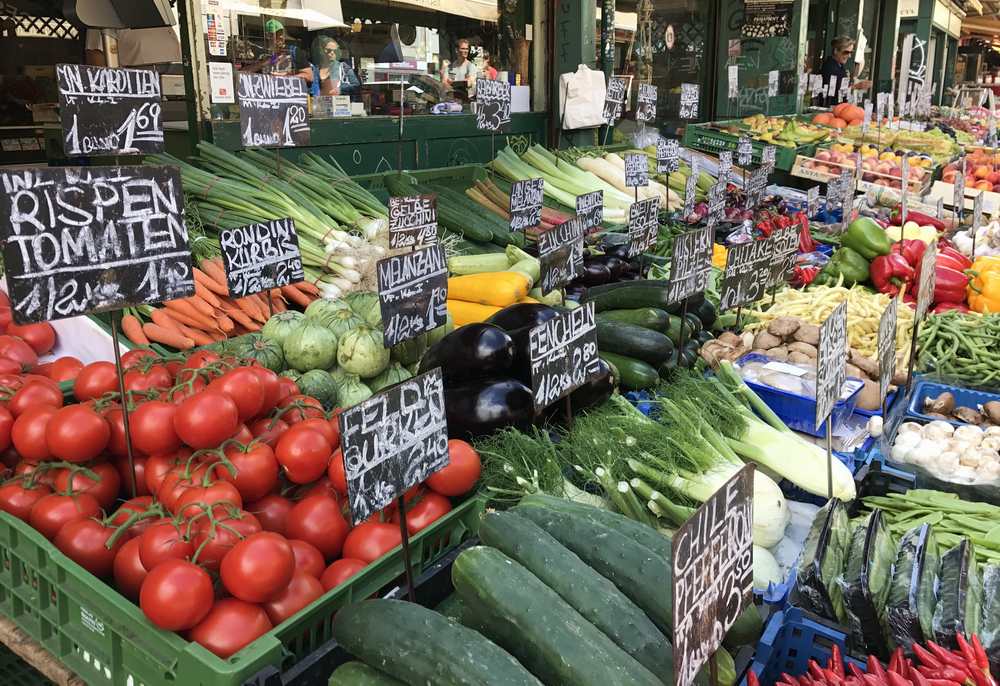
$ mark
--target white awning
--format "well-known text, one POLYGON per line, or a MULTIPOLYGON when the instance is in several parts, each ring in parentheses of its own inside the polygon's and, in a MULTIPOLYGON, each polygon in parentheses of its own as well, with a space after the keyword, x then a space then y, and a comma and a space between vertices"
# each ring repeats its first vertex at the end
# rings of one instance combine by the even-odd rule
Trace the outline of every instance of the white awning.
MULTIPOLYGON (((345 27, 340 0, 289 0, 287 9, 269 8, 263 8, 251 0, 218 0, 218 8, 233 11, 247 15, 265 15, 300 20, 309 31, 332 27, 345 27)), ((210 4, 202 7, 211 8, 210 4)))
MULTIPOLYGON (((499 17, 496 0, 388 0, 388 6, 414 6, 425 10, 442 12, 483 21, 497 22, 499 17)), ((384 5, 387 3, 380 0, 378 5, 384 5)))

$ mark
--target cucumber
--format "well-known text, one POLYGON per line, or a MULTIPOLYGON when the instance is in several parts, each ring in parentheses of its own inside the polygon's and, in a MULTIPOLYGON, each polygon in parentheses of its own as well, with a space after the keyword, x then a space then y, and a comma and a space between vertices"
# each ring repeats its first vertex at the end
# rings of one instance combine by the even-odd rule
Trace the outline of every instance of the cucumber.
POLYGON ((462 552, 452 565, 452 578, 456 591, 482 624, 487 636, 509 650, 542 681, 548 684, 573 684, 577 686, 607 686, 611 684, 626 684, 638 686, 661 686, 661 681, 582 616, 526 568, 494 548, 478 546, 462 552))
POLYGON ((646 613, 662 631, 670 635, 672 625, 671 560, 655 553, 650 549, 620 535, 615 531, 585 518, 550 509, 517 505, 513 511, 529 518, 576 554, 596 571, 614 584, 646 613))
POLYGON ((666 286, 661 287, 641 286, 635 284, 638 282, 628 282, 628 285, 614 290, 596 294, 589 290, 584 298, 584 302, 594 302, 596 312, 618 309, 632 309, 646 307, 665 309, 669 306, 669 292, 666 286))
POLYGON ((657 365, 668 359, 673 352, 674 345, 666 335, 640 326, 618 322, 602 321, 598 319, 596 323, 597 342, 599 350, 614 353, 641 360, 653 366, 657 365))
POLYGON ((643 361, 608 352, 599 351, 599 357, 617 370, 620 385, 627 390, 635 390, 654 387, 660 382, 655 368, 643 361))
POLYGON ((677 315, 668 315, 669 319, 666 327, 663 331, 670 339, 675 347, 679 344, 682 329, 683 327, 685 341, 690 340, 694 333, 690 324, 677 315))
POLYGON ((631 281, 620 281, 612 283, 598 285, 588 288, 588 295, 593 296, 626 288, 642 287, 651 288, 665 288, 669 287, 669 282, 665 280, 659 280, 639 279, 631 281))
POLYGON ((476 632, 424 607, 404 601, 377 599, 353 603, 337 611, 333 629, 334 639, 348 652, 367 663, 377 665, 385 673, 409 683, 434 684, 438 686, 543 686, 540 682, 506 651, 476 632))
POLYGON ((685 319, 688 323, 692 331, 696 334, 704 328, 700 319, 697 315, 691 312, 687 312, 684 316, 685 319))
POLYGON ((405 683, 389 676, 359 661, 353 661, 344 664, 337 668, 330 677, 328 686, 405 686, 405 683))
POLYGON ((634 325, 660 332, 664 331, 669 321, 669 315, 663 310, 656 308, 639 308, 628 310, 610 310, 602 312, 596 317, 598 321, 611 321, 634 325))

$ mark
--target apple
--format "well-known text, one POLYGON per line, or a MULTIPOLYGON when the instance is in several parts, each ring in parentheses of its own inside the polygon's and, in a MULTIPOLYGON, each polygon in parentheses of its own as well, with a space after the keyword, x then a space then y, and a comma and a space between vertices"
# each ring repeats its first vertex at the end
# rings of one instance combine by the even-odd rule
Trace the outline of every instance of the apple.
POLYGON ((831 153, 826 150, 819 150, 816 154, 816 159, 822 161, 826 162, 831 160, 831 153))

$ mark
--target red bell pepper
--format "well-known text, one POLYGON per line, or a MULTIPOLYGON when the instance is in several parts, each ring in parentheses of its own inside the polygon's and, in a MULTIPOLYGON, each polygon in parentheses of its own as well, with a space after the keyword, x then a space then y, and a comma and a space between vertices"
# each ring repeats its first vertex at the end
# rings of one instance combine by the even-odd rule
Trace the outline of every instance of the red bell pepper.
POLYGON ((917 269, 920 264, 927 246, 922 240, 916 239, 906 239, 893 243, 891 253, 901 254, 911 266, 917 269))
MULTIPOLYGON (((908 210, 906 217, 907 221, 913 221, 922 226, 934 226, 938 232, 943 232, 946 227, 942 221, 933 216, 912 210, 908 210)), ((898 226, 903 225, 900 208, 898 207, 891 212, 890 219, 893 225, 898 226)))
POLYGON ((949 246, 943 246, 939 245, 936 260, 936 264, 947 266, 958 271, 963 271, 972 267, 972 260, 954 248, 949 246))
MULTIPOLYGON (((966 299, 969 277, 962 272, 940 264, 935 264, 935 287, 931 303, 964 303, 966 299)), ((920 279, 920 268, 918 264, 915 277, 907 291, 916 297, 920 279)))
POLYGON ((916 272, 902 255, 889 253, 889 255, 882 255, 877 257, 871 262, 869 270, 870 278, 877 291, 895 297, 901 290, 905 290, 913 280, 916 272))
POLYGON ((963 303, 945 302, 937 304, 932 310, 932 314, 938 314, 952 310, 956 310, 963 313, 967 313, 971 312, 970 308, 963 303))

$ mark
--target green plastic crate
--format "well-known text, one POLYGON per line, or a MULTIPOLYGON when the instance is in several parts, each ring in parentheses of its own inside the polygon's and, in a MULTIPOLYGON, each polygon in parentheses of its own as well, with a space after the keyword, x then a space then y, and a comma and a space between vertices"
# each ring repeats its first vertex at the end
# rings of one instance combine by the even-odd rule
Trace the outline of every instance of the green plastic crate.
MULTIPOLYGON (((705 124, 701 125, 693 124, 685 127, 682 144, 686 147, 714 154, 727 150, 735 151, 738 143, 738 136, 720 130, 713 125, 705 124)), ((776 145, 775 168, 786 172, 792 169, 797 155, 803 155, 812 156, 816 148, 815 143, 791 148, 776 145)), ((752 163, 760 164, 764 147, 768 144, 762 141, 751 139, 752 153, 752 163)), ((718 122, 716 125, 740 125, 740 120, 718 122)))
MULTIPOLYGON (((401 548, 393 551, 317 601, 228 660, 222 660, 199 645, 186 641, 175 633, 155 629, 145 618, 139 608, 55 549, 51 543, 24 522, 0 512, 0 614, 5 615, 91 686, 236 686, 269 666, 279 670, 291 667, 332 638, 333 612, 347 604, 373 595, 398 580, 405 570, 401 548)), ((418 575, 437 558, 474 534, 483 510, 483 500, 473 497, 459 504, 450 513, 410 539, 414 570, 418 575)))
POLYGON ((0 683, 4 686, 49 686, 53 683, 17 655, 4 646, 0 644, 0 683))
MULTIPOLYGON (((449 167, 442 167, 423 170, 403 171, 402 173, 419 183, 450 181, 463 184, 463 188, 470 187, 476 180, 485 181, 489 175, 488 171, 482 164, 466 164, 449 167)), ((381 201, 387 204, 389 195, 383 182, 386 176, 400 173, 392 169, 392 171, 356 176, 352 176, 353 180, 376 196, 381 201)))

